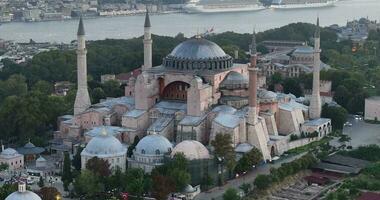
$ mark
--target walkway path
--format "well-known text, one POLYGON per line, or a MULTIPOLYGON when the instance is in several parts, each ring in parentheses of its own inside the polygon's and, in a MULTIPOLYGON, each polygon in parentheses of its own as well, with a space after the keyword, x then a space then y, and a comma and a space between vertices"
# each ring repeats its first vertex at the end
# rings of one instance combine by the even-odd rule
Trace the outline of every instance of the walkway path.
POLYGON ((283 159, 283 160, 278 161, 273 164, 265 164, 258 167, 252 171, 246 174, 246 175, 239 178, 228 181, 227 184, 226 184, 221 187, 216 187, 206 192, 201 193, 195 197, 195 200, 209 200, 213 199, 217 200, 222 199, 223 194, 227 188, 233 188, 238 189, 243 183, 247 183, 252 184, 256 177, 260 174, 269 174, 270 172, 270 168, 274 167, 276 168, 280 167, 282 163, 287 163, 297 159, 301 157, 307 153, 303 153, 298 155, 283 159))

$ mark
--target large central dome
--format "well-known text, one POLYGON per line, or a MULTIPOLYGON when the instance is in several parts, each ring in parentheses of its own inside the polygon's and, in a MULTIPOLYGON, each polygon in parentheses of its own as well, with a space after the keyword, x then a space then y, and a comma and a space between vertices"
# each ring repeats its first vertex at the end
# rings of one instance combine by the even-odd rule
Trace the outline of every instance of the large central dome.
POLYGON ((232 58, 223 51, 223 49, 213 42, 207 40, 202 38, 194 38, 181 43, 166 57, 164 59, 163 64, 165 67, 180 70, 221 70, 226 69, 232 67, 233 62, 232 58))
POLYGON ((197 60, 213 58, 221 57, 225 57, 226 55, 224 51, 216 44, 214 42, 208 41, 209 40, 199 38, 199 39, 195 38, 197 39, 191 39, 184 42, 178 45, 169 55, 175 57, 180 58, 184 58, 197 60))

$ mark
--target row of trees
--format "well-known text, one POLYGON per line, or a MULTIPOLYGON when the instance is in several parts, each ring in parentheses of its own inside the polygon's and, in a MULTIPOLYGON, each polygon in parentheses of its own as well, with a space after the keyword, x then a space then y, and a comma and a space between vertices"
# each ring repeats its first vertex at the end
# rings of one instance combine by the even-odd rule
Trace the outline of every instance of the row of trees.
POLYGON ((118 169, 111 171, 109 163, 105 160, 95 157, 87 161, 86 169, 72 173, 70 168, 68 167, 70 162, 65 162, 63 169, 62 181, 63 181, 65 185, 73 184, 72 196, 87 199, 107 199, 113 197, 119 197, 121 193, 126 192, 131 196, 134 196, 140 198, 146 195, 153 196, 158 199, 165 199, 169 193, 182 191, 188 183, 190 185, 191 177, 187 169, 188 163, 183 154, 176 154, 172 159, 168 160, 165 164, 154 169, 150 174, 146 174, 142 169, 136 168, 127 169, 125 173, 118 169))
POLYGON ((48 131, 56 128, 56 121, 57 117, 67 112, 68 108, 72 106, 69 100, 70 96, 65 97, 51 96, 52 86, 51 84, 45 81, 38 81, 28 89, 27 80, 21 75, 13 75, 4 81, 0 81, 0 129, 3 130, 0 138, 8 143, 16 143, 23 144, 27 139, 31 139, 37 145, 44 145, 46 141, 48 131))
POLYGON ((311 154, 306 154, 300 158, 291 162, 287 163, 283 163, 280 168, 271 168, 270 170, 270 174, 266 175, 258 175, 254 181, 254 185, 257 189, 262 190, 268 189, 273 183, 277 183, 282 181, 287 177, 295 174, 302 170, 310 168, 312 166, 317 163, 317 159, 311 154))

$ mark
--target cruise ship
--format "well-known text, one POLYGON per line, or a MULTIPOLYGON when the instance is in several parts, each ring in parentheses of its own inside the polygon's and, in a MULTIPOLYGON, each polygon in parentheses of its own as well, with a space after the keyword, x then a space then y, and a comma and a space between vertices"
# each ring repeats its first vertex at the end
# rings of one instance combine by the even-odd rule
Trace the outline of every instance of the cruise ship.
POLYGON ((265 7, 258 1, 260 0, 191 0, 184 8, 187 13, 207 13, 228 12, 233 12, 252 11, 256 11, 265 9, 265 7))
POLYGON ((307 8, 312 8, 325 7, 332 6, 339 0, 273 0, 271 5, 270 8, 279 9, 288 9, 307 8))

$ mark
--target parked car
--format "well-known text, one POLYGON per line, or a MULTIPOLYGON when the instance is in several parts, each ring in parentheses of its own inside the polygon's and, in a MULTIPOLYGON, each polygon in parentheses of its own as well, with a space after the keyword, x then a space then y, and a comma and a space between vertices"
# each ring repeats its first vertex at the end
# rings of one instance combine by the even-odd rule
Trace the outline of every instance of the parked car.
POLYGON ((352 125, 352 123, 348 122, 346 122, 345 121, 344 126, 348 126, 351 127, 352 125))

